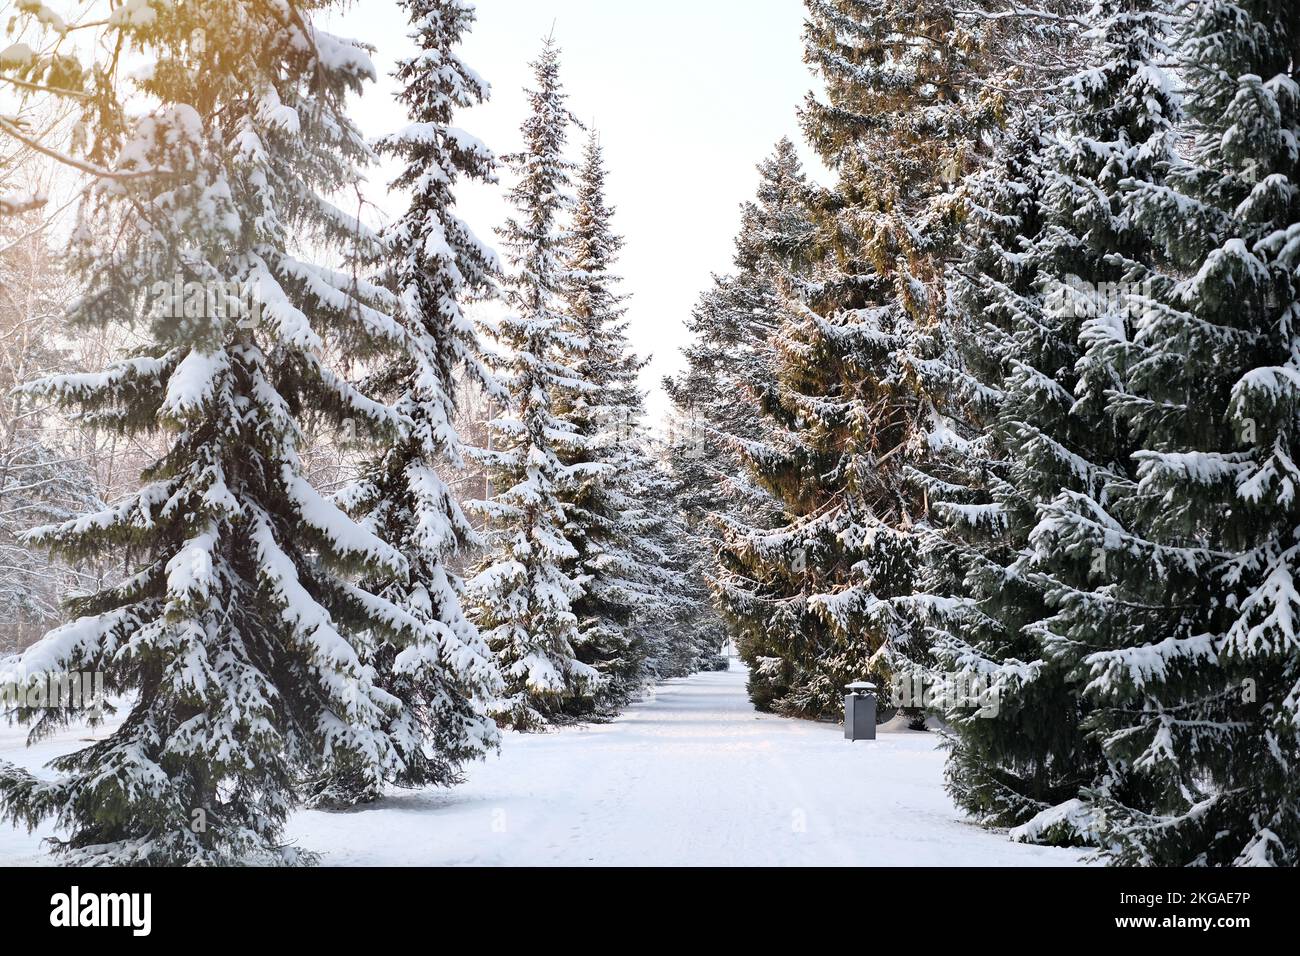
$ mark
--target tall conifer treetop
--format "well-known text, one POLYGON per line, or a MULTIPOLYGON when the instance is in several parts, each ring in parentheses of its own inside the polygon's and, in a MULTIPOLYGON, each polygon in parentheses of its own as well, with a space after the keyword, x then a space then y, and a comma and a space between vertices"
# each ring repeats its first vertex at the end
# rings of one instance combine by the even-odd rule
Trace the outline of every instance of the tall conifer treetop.
POLYGON ((492 472, 494 496, 481 507, 490 524, 491 553, 473 581, 476 620, 493 648, 505 681, 505 693, 495 706, 498 721, 520 729, 535 729, 581 698, 592 695, 601 675, 575 656, 580 630, 571 604, 583 593, 569 566, 579 555, 568 536, 562 492, 581 479, 583 467, 566 465, 560 455, 582 449, 588 440, 558 414, 556 404, 591 391, 575 364, 583 344, 564 314, 562 298, 572 274, 566 263, 568 233, 561 218, 571 209, 572 163, 563 155, 572 118, 559 79, 559 50, 550 39, 533 65, 536 87, 529 92, 530 112, 522 127, 524 150, 507 158, 517 180, 509 195, 514 212, 502 231, 508 270, 503 284, 509 312, 490 330, 503 348, 495 370, 508 396, 501 414, 490 423, 495 446, 483 455, 492 472))
MULTIPOLYGON (((474 22, 473 6, 460 0, 410 0, 406 3, 419 53, 398 62, 396 73, 412 124, 380 141, 379 150, 406 162, 393 186, 411 191, 409 207, 383 232, 384 282, 397 295, 396 315, 405 333, 404 347, 367 382, 392 400, 402 420, 396 438, 367 466, 361 479, 346 491, 343 501, 364 526, 404 556, 408 574, 372 580, 371 586, 409 615, 415 639, 395 643, 371 633, 366 657, 378 684, 402 703, 387 726, 399 759, 392 780, 407 786, 454 784, 462 763, 497 745, 497 732, 485 709, 498 692, 500 681, 490 649, 462 610, 463 588, 456 567, 480 542, 444 476, 464 467, 460 438, 455 431, 455 375, 465 375, 492 398, 504 393, 484 366, 477 332, 462 310, 465 299, 492 293, 496 257, 455 214, 455 187, 464 179, 495 183, 495 157, 481 142, 452 125, 457 110, 480 104, 488 95, 488 85, 457 57, 456 49, 474 22)), ((373 779, 355 778, 325 781, 316 797, 320 802, 353 803, 380 795, 373 779)))

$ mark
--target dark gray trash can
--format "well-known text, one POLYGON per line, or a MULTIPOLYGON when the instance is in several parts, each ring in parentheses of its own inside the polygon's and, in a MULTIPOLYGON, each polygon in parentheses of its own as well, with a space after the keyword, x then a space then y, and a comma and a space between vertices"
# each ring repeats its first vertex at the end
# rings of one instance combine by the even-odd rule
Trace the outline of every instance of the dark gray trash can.
POLYGON ((863 680, 847 685, 846 689, 850 692, 845 698, 845 738, 851 741, 876 739, 876 714, 877 702, 875 685, 863 680))

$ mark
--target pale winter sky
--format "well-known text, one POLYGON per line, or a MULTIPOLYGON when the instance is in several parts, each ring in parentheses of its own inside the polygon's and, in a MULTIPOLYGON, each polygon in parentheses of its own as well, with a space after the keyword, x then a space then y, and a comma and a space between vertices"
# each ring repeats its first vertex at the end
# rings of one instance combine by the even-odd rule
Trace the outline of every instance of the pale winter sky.
MULTIPOLYGON (((751 197, 758 181, 754 168, 783 134, 798 139, 795 109, 814 82, 801 58, 802 0, 659 0, 652 4, 613 0, 479 0, 477 28, 462 48, 463 59, 493 85, 492 102, 462 114, 457 123, 501 155, 519 148, 518 128, 526 108, 522 87, 532 84, 528 65, 552 28, 562 51, 561 73, 574 114, 599 130, 610 168, 609 189, 617 211, 615 226, 628 240, 620 265, 629 302, 630 335, 638 352, 654 356, 644 375, 654 427, 666 408, 659 379, 681 367, 679 348, 689 339, 683 323, 712 272, 728 271, 740 203, 751 197)), ((345 13, 322 20, 324 29, 374 44, 381 81, 353 111, 367 135, 376 136, 405 125, 403 110, 392 98, 394 83, 388 76, 395 59, 411 51, 404 12, 394 0, 359 0, 345 13)), ((460 190, 460 214, 480 236, 496 245, 495 228, 505 220, 504 190, 473 186, 460 190)), ((389 215, 401 210, 403 198, 384 195, 390 169, 373 181, 369 197, 389 215)), ((570 143, 577 159, 584 133, 570 143)))

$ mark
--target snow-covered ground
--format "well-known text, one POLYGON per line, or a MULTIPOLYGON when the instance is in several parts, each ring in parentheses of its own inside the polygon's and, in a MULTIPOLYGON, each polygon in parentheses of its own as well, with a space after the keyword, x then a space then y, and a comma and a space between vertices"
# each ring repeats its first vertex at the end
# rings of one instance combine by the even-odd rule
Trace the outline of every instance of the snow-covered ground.
MULTIPOLYGON (((289 837, 303 847, 320 852, 326 865, 551 864, 582 865, 1068 865, 1080 862, 1081 852, 1021 845, 965 822, 942 790, 943 757, 934 734, 886 730, 873 742, 846 742, 839 727, 756 714, 745 695, 743 669, 669 682, 613 723, 529 736, 508 735, 500 755, 470 769, 466 784, 447 791, 401 792, 365 809, 344 813, 300 812, 289 822, 289 837)), ((76 745, 86 732, 72 733, 25 750, 21 728, 0 728, 0 757, 33 767, 76 745)), ((0 864, 41 863, 39 837, 0 823, 0 864)))

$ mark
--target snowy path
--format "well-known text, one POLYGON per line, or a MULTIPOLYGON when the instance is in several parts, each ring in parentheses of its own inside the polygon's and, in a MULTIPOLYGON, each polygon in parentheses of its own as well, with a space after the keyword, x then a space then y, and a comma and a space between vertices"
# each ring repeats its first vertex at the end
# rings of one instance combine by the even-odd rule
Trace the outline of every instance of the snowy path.
MULTIPOLYGON (((466 784, 448 791, 400 793, 365 809, 344 813, 300 812, 289 822, 290 839, 322 854, 324 864, 393 865, 473 864, 658 865, 1068 865, 1078 862, 1079 852, 1019 845, 963 822, 942 790, 943 757, 934 734, 883 732, 875 742, 846 743, 838 727, 755 714, 745 695, 743 669, 667 682, 614 723, 540 735, 507 737, 502 754, 470 769, 466 784)), ((76 742, 77 734, 24 752, 17 728, 0 729, 0 756, 32 767, 76 742)), ((0 824, 0 863, 35 863, 38 838, 0 824)))

